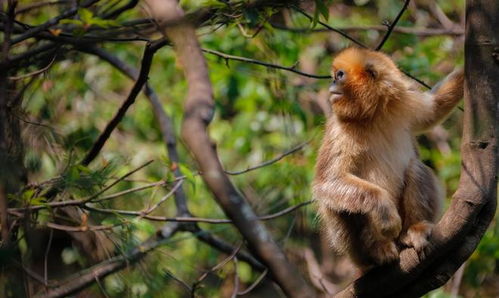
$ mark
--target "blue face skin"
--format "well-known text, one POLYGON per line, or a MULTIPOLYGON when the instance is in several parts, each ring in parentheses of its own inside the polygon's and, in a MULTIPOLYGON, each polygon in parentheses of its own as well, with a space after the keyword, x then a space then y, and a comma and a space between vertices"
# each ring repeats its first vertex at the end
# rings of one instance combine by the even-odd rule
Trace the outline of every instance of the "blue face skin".
POLYGON ((342 84, 344 81, 346 77, 346 73, 342 70, 337 70, 333 75, 333 80, 329 88, 329 93, 330 91, 331 95, 329 99, 331 103, 338 99, 343 95, 342 84))

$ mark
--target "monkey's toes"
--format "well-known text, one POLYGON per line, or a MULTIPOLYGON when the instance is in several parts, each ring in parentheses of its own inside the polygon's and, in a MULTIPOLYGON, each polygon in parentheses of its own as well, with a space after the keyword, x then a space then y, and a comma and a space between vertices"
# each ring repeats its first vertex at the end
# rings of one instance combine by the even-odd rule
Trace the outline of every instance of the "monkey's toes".
POLYGON ((428 239, 431 233, 433 226, 433 224, 426 222, 421 222, 410 226, 406 234, 401 237, 400 240, 403 244, 407 246, 412 247, 418 252, 422 250, 428 243, 428 239))

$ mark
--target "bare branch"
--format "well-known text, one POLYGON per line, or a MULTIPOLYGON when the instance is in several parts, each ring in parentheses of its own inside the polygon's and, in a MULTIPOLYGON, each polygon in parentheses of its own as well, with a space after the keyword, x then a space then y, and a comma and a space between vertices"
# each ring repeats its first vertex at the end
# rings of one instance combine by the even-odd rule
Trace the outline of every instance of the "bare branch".
POLYGON ((170 191, 156 203, 152 206, 145 210, 140 212, 141 215, 139 216, 145 216, 151 213, 161 205, 164 201, 170 197, 176 192, 178 188, 182 186, 182 184, 183 180, 178 180, 178 181, 170 191))
MULTIPOLYGON (((208 270, 200 276, 192 287, 193 291, 197 288, 200 283, 210 274, 220 269, 224 266, 234 258, 235 258, 237 254, 240 250, 242 246, 242 243, 243 242, 239 243, 231 254, 223 260, 208 270)), ((191 293, 194 294, 194 293, 195 292, 191 293)))
MULTIPOLYGON (((364 44, 349 35, 341 30, 333 27, 319 20, 319 21, 316 22, 318 23, 329 30, 333 32, 335 32, 339 34, 345 38, 351 41, 355 44, 363 48, 368 48, 364 44)), ((310 20, 313 20, 313 17, 309 15, 309 14, 299 7, 295 6, 294 9, 299 12, 303 15, 310 20)))
POLYGON ((128 10, 132 9, 137 5, 139 1, 137 0, 129 0, 126 4, 113 11, 110 11, 110 12, 103 15, 102 18, 106 19, 110 19, 115 18, 124 12, 128 10))
MULTIPOLYGON (((203 218, 190 216, 178 217, 172 217, 145 215, 140 211, 135 211, 112 209, 106 209, 100 208, 84 205, 83 208, 93 211, 101 213, 110 214, 129 216, 136 216, 145 219, 153 221, 169 222, 188 223, 196 223, 219 224, 229 224, 234 222, 228 219, 223 219, 203 218)), ((258 220, 265 221, 274 219, 290 213, 314 202, 313 199, 309 201, 303 202, 289 207, 275 213, 267 215, 257 217, 258 220)))
POLYGON ((48 292, 41 292, 34 296, 36 297, 64 297, 77 292, 95 282, 97 278, 101 279, 134 263, 143 258, 150 251, 161 245, 178 231, 178 228, 173 228, 168 235, 154 237, 146 241, 137 247, 122 255, 115 257, 91 267, 71 276, 54 288, 49 290, 48 292))
POLYGON ((21 14, 26 13, 32 10, 44 7, 45 6, 56 5, 69 3, 69 0, 61 0, 57 1, 50 1, 42 2, 42 1, 30 4, 23 6, 16 10, 16 14, 21 14))
POLYGON ((255 166, 249 167, 247 169, 238 171, 225 171, 226 174, 231 175, 238 175, 246 173, 250 171, 258 169, 269 165, 279 161, 285 157, 294 153, 300 150, 304 147, 310 142, 308 141, 298 145, 293 148, 286 151, 280 155, 272 159, 255 166))
MULTIPOLYGON (((353 42, 358 46, 362 47, 363 48, 368 48, 368 47, 359 41, 350 36, 346 33, 323 22, 319 21, 318 22, 319 24, 331 31, 336 32, 353 42)), ((429 89, 431 89, 431 87, 427 84, 421 80, 415 77, 409 73, 403 70, 401 70, 404 74, 417 82, 423 86, 429 89)), ((298 7, 295 7, 296 10, 305 16, 310 20, 314 19, 313 18, 305 12, 305 11, 298 7)), ((397 18, 394 22, 395 25, 397 21, 398 23, 399 16, 397 16, 397 18)), ((389 35, 389 31, 385 36, 387 39, 389 35)), ((405 8, 401 11, 402 14, 405 9, 405 8)), ((411 0, 406 0, 407 2, 411 0)), ((381 42, 380 45, 382 46, 381 42)), ((380 49, 375 49, 378 50, 380 49)))
POLYGON ((54 55, 54 56, 50 62, 49 61, 48 65, 38 70, 25 74, 18 76, 9 77, 10 80, 19 80, 31 77, 43 73, 49 69, 53 64, 56 59, 57 55, 54 55))
POLYGON ((319 79, 329 79, 332 77, 329 75, 318 75, 306 73, 298 70, 294 67, 287 67, 276 64, 269 63, 249 58, 231 55, 227 54, 217 51, 209 49, 202 49, 202 51, 207 53, 212 54, 227 60, 232 60, 245 62, 260 65, 267 67, 284 70, 288 71, 307 77, 319 79))
POLYGON ((388 29, 382 40, 380 42, 376 48, 376 51, 380 51, 383 46, 388 39, 392 32, 395 26, 396 26, 402 15, 408 7, 410 0, 405 0, 405 2, 402 8, 394 20, 390 25, 389 23, 388 29))
MULTIPOLYGON (((59 23, 63 19, 68 18, 77 14, 79 6, 69 9, 64 12, 60 15, 51 19, 44 23, 38 26, 32 28, 28 30, 24 33, 17 37, 12 40, 12 44, 16 44, 25 40, 29 38, 33 37, 42 32, 59 23)), ((99 1, 100 0, 89 0, 84 2, 81 6, 85 8, 90 6, 99 1)))
MULTIPOLYGON (((193 27, 186 23, 168 27, 163 32, 173 43, 179 61, 184 68, 184 73, 189 85, 188 93, 185 104, 185 115, 182 127, 182 134, 187 145, 194 155, 199 165, 205 181, 226 213, 248 242, 250 246, 268 267, 273 276, 285 292, 292 297, 313 297, 314 294, 295 269, 288 261, 267 230, 259 221, 251 208, 226 176, 220 163, 206 131, 207 126, 213 115, 213 105, 212 90, 208 75, 208 70, 193 27)), ((175 1, 163 1, 149 0, 148 3, 154 16, 160 23, 172 19, 183 17, 183 12, 175 1)))
POLYGON ((122 224, 107 225, 95 226, 90 226, 86 225, 82 226, 69 226, 52 223, 50 223, 50 222, 46 224, 47 227, 58 230, 70 232, 80 232, 95 231, 110 230, 118 226, 122 224))
POLYGON ((81 163, 84 165, 88 165, 92 161, 93 161, 100 151, 113 131, 125 115, 129 107, 134 103, 137 96, 148 79, 148 76, 153 57, 157 50, 166 44, 166 40, 159 40, 152 43, 150 43, 146 46, 142 60, 142 64, 139 76, 128 96, 113 118, 108 124, 96 141, 81 163))
MULTIPOLYGON (((464 35, 464 29, 460 28, 453 28, 449 29, 443 28, 426 28, 404 27, 397 26, 392 29, 392 33, 409 34, 423 37, 444 35, 459 36, 464 35)), ((331 30, 326 28, 295 28, 287 27, 283 25, 276 23, 271 23, 272 27, 281 30, 297 33, 322 33, 331 32, 331 30)), ((384 32, 388 30, 387 26, 381 25, 373 25, 369 26, 344 26, 336 28, 346 33, 350 32, 372 30, 384 32)))
POLYGON ((243 291, 237 293, 238 297, 239 296, 245 295, 249 293, 264 279, 268 272, 267 268, 266 270, 263 271, 254 282, 243 291))
MULTIPOLYGON (((163 138, 165 145, 166 143, 168 157, 172 163, 180 163, 176 145, 176 138, 174 134, 173 124, 169 116, 166 114, 158 97, 150 85, 146 83, 145 94, 153 107, 153 111, 158 122, 163 138)), ((138 76, 138 71, 132 67, 131 67, 116 57, 105 51, 96 47, 81 47, 80 50, 93 54, 106 61, 132 79, 136 79, 138 76)), ((175 191, 175 200, 178 216, 190 216, 190 213, 187 207, 186 197, 184 189, 181 187, 175 191)), ((179 166, 174 171, 175 179, 181 179, 185 178, 182 173, 179 166)))

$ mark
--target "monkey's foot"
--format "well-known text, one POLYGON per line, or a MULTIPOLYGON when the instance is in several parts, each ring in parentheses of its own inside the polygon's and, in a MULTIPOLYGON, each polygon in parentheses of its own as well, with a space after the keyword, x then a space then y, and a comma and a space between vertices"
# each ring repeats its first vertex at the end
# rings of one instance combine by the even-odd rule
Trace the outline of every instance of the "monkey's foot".
POLYGON ((399 259, 399 253, 397 247, 393 241, 381 241, 374 243, 371 249, 371 256, 378 265, 380 265, 393 262, 399 259))
POLYGON ((381 234, 381 239, 386 238, 387 240, 390 239, 398 238, 402 228, 401 219, 399 214, 394 204, 390 200, 386 199, 382 201, 387 203, 381 203, 378 207, 371 215, 374 227, 377 231, 380 236, 381 234))
POLYGON ((409 227, 405 235, 401 236, 400 240, 403 244, 407 246, 412 247, 418 252, 422 250, 428 243, 428 239, 432 231, 434 225, 431 223, 425 221, 421 221, 409 227))

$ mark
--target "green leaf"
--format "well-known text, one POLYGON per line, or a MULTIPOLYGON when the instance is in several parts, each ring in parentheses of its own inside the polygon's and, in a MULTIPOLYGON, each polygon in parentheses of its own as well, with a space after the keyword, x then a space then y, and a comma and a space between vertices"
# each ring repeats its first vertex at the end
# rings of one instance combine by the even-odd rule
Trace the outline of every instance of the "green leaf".
POLYGON ((47 200, 45 197, 37 197, 30 200, 31 205, 45 205, 47 200))
POLYGON ((330 1, 315 0, 316 8, 315 16, 316 14, 318 17, 318 13, 319 13, 323 16, 326 21, 329 19, 329 9, 326 3, 325 2, 329 3, 328 2, 330 1))
POLYGON ((59 23, 64 24, 71 24, 79 26, 83 26, 84 24, 84 22, 80 20, 76 19, 64 19, 59 22, 59 23))
POLYGON ((88 9, 83 8, 79 10, 79 15, 81 20, 86 24, 91 24, 93 17, 93 12, 88 9))
POLYGON ((185 177, 185 180, 191 184, 193 188, 194 191, 195 189, 195 175, 188 167, 183 164, 179 164, 180 169, 182 173, 185 177))

